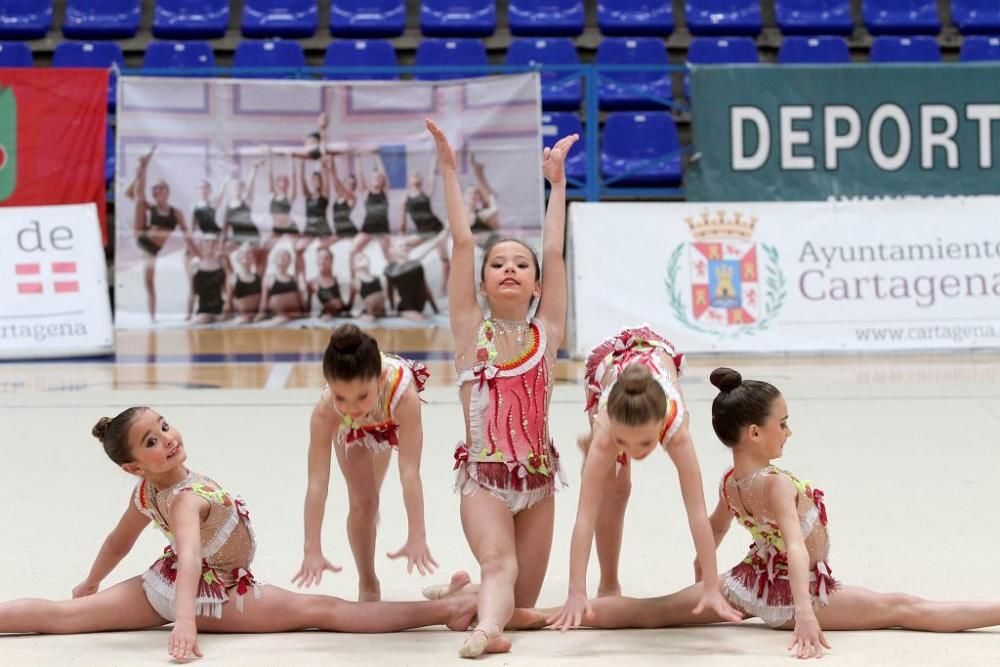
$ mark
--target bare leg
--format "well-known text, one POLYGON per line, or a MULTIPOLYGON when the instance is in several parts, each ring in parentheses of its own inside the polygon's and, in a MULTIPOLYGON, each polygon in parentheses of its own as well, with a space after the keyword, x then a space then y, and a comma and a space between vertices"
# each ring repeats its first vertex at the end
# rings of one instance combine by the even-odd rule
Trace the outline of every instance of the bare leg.
MULTIPOLYGON (((700 601, 703 585, 699 583, 669 595, 655 598, 631 598, 615 596, 591 600, 593 615, 583 618, 584 624, 589 627, 608 629, 635 628, 659 628, 683 625, 699 625, 723 622, 722 618, 709 609, 695 616, 691 611, 700 601)), ((518 609, 507 626, 513 629, 538 629, 546 625, 545 619, 557 612, 558 608, 535 610, 518 609)))
POLYGON ((144 261, 144 282, 147 295, 148 307, 151 321, 155 322, 156 316, 155 270, 156 262, 156 257, 144 252, 143 263, 144 261))
POLYGON ((137 576, 92 595, 67 601, 52 601, 36 599, 24 599, 0 603, 0 633, 25 633, 70 634, 120 630, 136 630, 160 626, 169 622, 157 614, 150 605, 142 588, 141 578, 137 576))
POLYGON ((374 560, 379 496, 371 452, 363 448, 354 448, 349 453, 343 447, 335 446, 336 455, 347 484, 350 507, 347 520, 347 526, 349 541, 359 575, 359 601, 378 601, 380 597, 380 583, 375 573, 374 560))
POLYGON ((623 534, 625 514, 631 490, 630 467, 626 465, 616 472, 613 468, 607 476, 595 526, 595 540, 601 575, 598 590, 598 597, 622 595, 619 577, 619 563, 623 534))
POLYGON ((329 596, 294 593, 274 586, 266 585, 261 587, 261 597, 257 600, 252 593, 244 596, 242 613, 236 607, 236 600, 232 599, 225 604, 221 619, 198 616, 197 621, 198 631, 209 633, 251 633, 284 632, 313 628, 329 631, 360 633, 395 632, 413 628, 444 624, 455 630, 467 629, 475 610, 476 600, 472 595, 454 596, 442 600, 426 602, 352 602, 329 596))
POLYGON ((502 639, 501 634, 514 609, 514 588, 518 575, 518 564, 515 546, 515 529, 513 516, 505 504, 485 490, 479 490, 471 495, 462 495, 460 503, 463 528, 468 542, 481 568, 481 584, 478 605, 478 624, 458 653, 463 657, 476 657, 490 649, 490 644, 502 639))
POLYGON ((515 537, 515 546, 517 557, 518 574, 514 589, 514 599, 516 607, 529 607, 535 605, 545 576, 550 555, 554 523, 554 498, 550 497, 539 502, 530 508, 519 513, 514 517, 515 537))
MULTIPOLYGON (((894 628, 934 632, 957 632, 966 630, 1000 625, 1000 602, 936 602, 901 593, 880 593, 859 587, 847 586, 830 596, 828 606, 818 608, 815 612, 823 630, 868 630, 894 628)), ((789 624, 786 629, 791 629, 795 624, 789 624)))

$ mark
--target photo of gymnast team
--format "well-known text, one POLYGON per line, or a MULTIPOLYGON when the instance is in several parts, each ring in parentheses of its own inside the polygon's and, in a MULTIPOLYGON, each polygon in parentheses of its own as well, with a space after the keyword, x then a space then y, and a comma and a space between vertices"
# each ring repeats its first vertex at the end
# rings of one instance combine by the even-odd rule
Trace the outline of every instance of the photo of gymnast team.
MULTIPOLYGON (((433 320, 446 302, 449 269, 449 233, 433 204, 438 181, 437 154, 428 150, 426 163, 410 154, 405 169, 405 197, 397 207, 390 206, 390 179, 380 151, 328 141, 326 114, 320 114, 315 128, 298 147, 264 145, 240 153, 238 161, 230 158, 228 175, 218 182, 203 178, 196 188, 196 201, 176 201, 165 178, 151 183, 148 175, 158 156, 155 144, 140 156, 124 195, 135 206, 130 230, 140 254, 148 322, 181 322, 173 308, 158 308, 158 295, 163 296, 164 280, 157 275, 161 252, 173 236, 182 242, 187 299, 182 324, 279 325, 307 319, 330 320, 353 317, 365 323, 395 317, 408 322, 433 320), (255 197, 261 187, 268 187, 266 210, 255 197)), ((498 198, 487 177, 487 165, 471 150, 464 156, 470 176, 462 193, 471 229, 481 248, 502 229, 498 198)), ((170 279, 169 288, 175 301, 180 286, 170 279)))

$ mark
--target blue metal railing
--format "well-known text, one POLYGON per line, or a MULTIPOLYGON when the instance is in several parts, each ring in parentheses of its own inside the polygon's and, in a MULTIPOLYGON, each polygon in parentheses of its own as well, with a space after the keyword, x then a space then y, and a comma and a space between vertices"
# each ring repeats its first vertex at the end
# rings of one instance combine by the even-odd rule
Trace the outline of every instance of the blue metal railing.
POLYGON ((679 65, 605 65, 582 64, 533 66, 515 65, 467 65, 358 67, 352 66, 260 67, 153 68, 123 68, 120 74, 136 76, 264 78, 308 80, 337 80, 339 75, 349 75, 354 79, 361 72, 377 75, 390 74, 403 79, 428 74, 453 74, 455 78, 474 76, 530 72, 554 73, 561 76, 542 85, 553 85, 577 78, 582 79, 583 107, 582 120, 586 165, 586 180, 569 179, 568 196, 597 201, 605 197, 684 197, 684 189, 672 187, 623 187, 614 185, 656 160, 687 155, 692 152, 692 146, 682 146, 679 150, 635 164, 628 172, 606 180, 601 170, 600 119, 599 91, 602 80, 612 81, 623 90, 650 101, 652 105, 679 113, 687 113, 690 109, 681 101, 652 94, 640 85, 621 80, 616 74, 653 72, 673 77, 687 73, 687 68, 679 65))

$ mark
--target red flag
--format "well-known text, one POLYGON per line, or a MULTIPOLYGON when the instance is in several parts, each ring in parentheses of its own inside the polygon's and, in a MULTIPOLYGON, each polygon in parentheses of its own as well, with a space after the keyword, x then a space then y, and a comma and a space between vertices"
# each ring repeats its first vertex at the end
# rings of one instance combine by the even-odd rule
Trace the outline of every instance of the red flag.
POLYGON ((105 160, 108 70, 102 69, 45 68, 1 68, 0 74, 0 166, 0 206, 29 206, 95 202, 106 241, 104 168, 105 160))

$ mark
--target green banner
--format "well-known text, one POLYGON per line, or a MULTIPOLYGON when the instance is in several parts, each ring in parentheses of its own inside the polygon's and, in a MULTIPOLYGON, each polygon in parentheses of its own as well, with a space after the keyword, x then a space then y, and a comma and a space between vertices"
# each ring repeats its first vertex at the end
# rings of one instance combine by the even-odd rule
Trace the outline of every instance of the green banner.
POLYGON ((13 88, 1 88, 0 93, 0 202, 5 200, 16 190, 17 162, 17 107, 13 88))
POLYGON ((821 200, 834 197, 913 195, 938 196, 1000 193, 1000 65, 989 63, 944 63, 927 65, 717 66, 692 68, 692 124, 695 155, 685 177, 688 201, 821 200))

